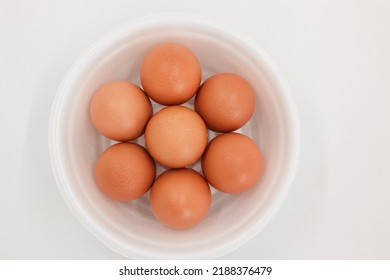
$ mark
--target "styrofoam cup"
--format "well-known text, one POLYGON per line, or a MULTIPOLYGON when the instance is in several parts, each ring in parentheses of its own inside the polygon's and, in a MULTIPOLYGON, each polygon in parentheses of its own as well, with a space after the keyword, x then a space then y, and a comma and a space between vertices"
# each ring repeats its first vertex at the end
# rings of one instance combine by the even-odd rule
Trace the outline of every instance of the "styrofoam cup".
MULTIPOLYGON (((49 147, 53 171, 60 190, 68 206, 86 228, 111 249, 128 258, 181 259, 201 259, 216 258, 233 251, 258 233, 276 213, 288 193, 297 165, 299 154, 299 128, 297 115, 287 83, 276 65, 261 47, 240 32, 221 22, 199 16, 184 14, 160 14, 134 20, 107 34, 82 54, 69 71, 60 86, 53 104, 49 128, 49 147), (196 54, 202 66, 203 80, 218 72, 231 72, 241 75, 250 83, 256 94, 255 111, 250 121, 238 131, 249 136, 259 145, 264 157, 264 173, 258 184, 248 191, 236 196, 213 191, 212 205, 206 218, 196 227, 186 230, 174 230, 161 225, 153 216, 149 206, 149 192, 137 201, 119 202, 110 199, 99 190, 94 177, 94 169, 97 158, 112 142, 100 135, 94 128, 89 117, 89 103, 96 89, 106 82, 123 79, 140 85, 139 78, 140 65, 145 54, 154 46, 169 42, 178 43, 186 46, 196 54)), ((193 167, 200 172, 200 165, 198 161, 193 167)), ((161 107, 154 103, 154 113, 161 107)), ((144 144, 143 136, 135 142, 144 144)), ((192 107, 193 99, 184 105, 192 107)), ((158 174, 165 169, 158 166, 158 174)), ((215 133, 210 132, 209 138, 215 137, 215 133)))

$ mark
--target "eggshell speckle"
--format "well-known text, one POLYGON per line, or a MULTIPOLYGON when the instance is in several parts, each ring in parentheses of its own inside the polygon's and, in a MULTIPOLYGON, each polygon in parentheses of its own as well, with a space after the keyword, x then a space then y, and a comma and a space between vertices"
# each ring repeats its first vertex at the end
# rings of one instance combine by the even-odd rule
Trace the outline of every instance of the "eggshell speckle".
POLYGON ((209 144, 202 158, 201 164, 203 173, 207 181, 215 188, 220 191, 227 193, 240 193, 249 189, 254 186, 261 176, 263 169, 263 162, 262 155, 258 147, 254 141, 245 135, 237 133, 225 133, 214 138, 209 144))
POLYGON ((197 172, 191 169, 172 169, 165 172, 158 177, 152 187, 150 194, 150 205, 154 215, 161 223, 172 228, 179 229, 184 229, 192 227, 198 224, 206 215, 209 209, 211 202, 211 194, 209 186, 203 177, 197 172))
POLYGON ((96 180, 101 190, 108 196, 115 200, 124 201, 136 199, 140 197, 147 192, 153 183, 155 178, 156 170, 155 163, 143 147, 134 143, 118 143, 106 149, 98 159, 95 172, 96 176, 96 180))

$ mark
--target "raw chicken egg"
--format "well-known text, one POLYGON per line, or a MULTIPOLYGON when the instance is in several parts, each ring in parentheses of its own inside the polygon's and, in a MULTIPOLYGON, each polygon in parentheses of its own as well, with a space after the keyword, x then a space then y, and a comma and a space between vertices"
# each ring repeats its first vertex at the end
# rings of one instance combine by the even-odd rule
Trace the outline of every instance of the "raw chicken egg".
POLYGON ((194 111, 186 107, 180 106, 168 106, 156 113, 150 120, 146 128, 145 135, 145 140, 146 146, 152 157, 159 163, 171 168, 178 168, 187 166, 196 162, 201 156, 207 145, 207 129, 201 117, 194 111))
POLYGON ((105 84, 97 90, 92 99, 90 105, 90 116, 93 124, 97 131, 106 137, 113 140, 120 141, 127 141, 135 139, 142 135, 148 121, 152 115, 152 108, 150 100, 140 88, 134 84, 126 81, 116 81, 105 84))
POLYGON ((148 96, 156 102, 165 105, 177 105, 185 102, 195 95, 200 85, 201 79, 201 69, 199 61, 193 53, 187 48, 178 44, 163 44, 152 49, 145 57, 141 67, 140 79, 143 87, 148 96))
POLYGON ((163 224, 169 227, 177 229, 186 229, 197 225, 206 215, 209 209, 211 202, 211 192, 208 184, 202 176, 197 172, 191 169, 172 169, 165 172, 158 177, 151 188, 150 197, 150 205, 153 213, 158 220, 163 224))
POLYGON ((115 200, 124 201, 133 200, 139 198, 149 190, 154 181, 156 172, 155 163, 143 147, 135 143, 118 143, 106 149, 98 159, 95 172, 97 184, 98 184, 103 193, 115 200))
POLYGON ((209 144, 202 158, 201 164, 203 173, 207 181, 215 188, 220 191, 227 193, 239 193, 247 190, 254 186, 261 176, 263 169, 263 162, 262 155, 256 143, 251 139, 243 134, 235 133, 225 133, 214 138, 209 144))
POLYGON ((208 128, 217 132, 230 132, 240 128, 249 120, 253 113, 255 104, 255 99, 253 91, 251 87, 247 81, 238 75, 230 73, 220 73, 209 78, 203 83, 198 92, 195 99, 195 111, 199 113, 205 122, 208 128))

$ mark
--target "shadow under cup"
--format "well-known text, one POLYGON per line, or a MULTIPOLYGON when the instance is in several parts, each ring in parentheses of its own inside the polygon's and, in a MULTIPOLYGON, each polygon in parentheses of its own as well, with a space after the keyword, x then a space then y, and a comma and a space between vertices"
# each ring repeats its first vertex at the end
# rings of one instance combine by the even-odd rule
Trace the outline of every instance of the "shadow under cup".
MULTIPOLYGON (((299 133, 297 116, 286 82, 278 69, 265 52, 252 41, 222 23, 209 19, 179 15, 171 16, 159 15, 144 18, 131 22, 109 33, 85 52, 73 66, 61 84, 53 105, 49 130, 49 144, 52 166, 60 191, 71 210, 94 235, 111 249, 129 258, 180 259, 202 259, 215 258, 231 252, 257 234, 278 210, 287 194, 297 165, 299 150, 299 133), (161 225, 154 217, 149 207, 149 192, 138 200, 127 202, 117 202, 105 196, 99 189, 95 181, 94 168, 99 155, 113 142, 100 135, 94 128, 89 117, 89 103, 94 93, 101 85, 114 80, 128 80, 139 85, 140 65, 145 54, 152 48, 161 43, 176 43, 184 45, 193 51, 201 63, 204 80, 215 73, 232 72, 242 76, 251 84, 256 96, 255 111, 250 121, 238 131, 251 137, 261 149, 264 159, 264 173, 257 185, 248 191, 237 195, 230 195, 213 190, 212 205, 206 218, 196 227, 186 230, 174 230, 161 225)), ((153 102, 154 112, 163 107, 153 102)), ((198 161, 192 168, 200 172, 200 165, 198 161)), ((144 145, 142 137, 134 142, 144 145)), ((193 99, 184 105, 192 107, 193 99)), ((209 132, 210 139, 217 134, 209 132)), ((164 168, 158 167, 158 175, 164 168)))

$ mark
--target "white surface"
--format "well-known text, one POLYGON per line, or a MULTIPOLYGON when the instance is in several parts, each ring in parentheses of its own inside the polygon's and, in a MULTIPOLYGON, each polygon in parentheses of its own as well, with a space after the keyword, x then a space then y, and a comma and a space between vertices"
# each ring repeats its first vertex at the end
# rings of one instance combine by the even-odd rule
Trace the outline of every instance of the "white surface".
POLYGON ((132 1, 2 1, 0 3, 0 105, 1 149, 0 174, 1 178, 0 199, 0 259, 116 259, 121 258, 98 241, 79 223, 66 206, 56 186, 49 164, 47 144, 47 126, 51 103, 58 86, 65 73, 81 52, 102 35, 115 27, 136 17, 152 13, 171 11, 198 13, 225 21, 244 31, 266 49, 278 64, 289 81, 301 120, 302 136, 302 156, 298 174, 285 204, 264 230, 248 243, 224 258, 285 259, 390 258, 390 147, 390 109, 389 67, 390 63, 390 1, 132 1))
MULTIPOLYGON (((207 259, 219 257, 231 252, 252 238, 271 220, 286 198, 296 171, 299 157, 300 137, 297 113, 285 80, 272 60, 257 44, 229 25, 209 18, 186 14, 164 13, 135 20, 125 24, 106 35, 84 52, 64 78, 54 100, 49 126, 49 150, 56 180, 67 203, 78 218, 97 238, 115 251, 129 258, 174 259, 207 259), (109 81, 125 79, 139 85, 141 63, 148 51, 158 45, 167 42, 183 44, 194 52, 200 63, 204 80, 217 73, 232 72, 244 76, 255 92, 255 109, 251 120, 237 131, 251 137, 261 149, 265 165, 261 180, 250 190, 235 196, 213 191, 211 207, 205 219, 196 227, 183 231, 173 230, 161 225, 154 217, 149 205, 149 193, 133 202, 117 202, 104 195, 96 184, 94 168, 99 155, 112 143, 96 131, 92 124, 88 111, 90 100, 98 88, 109 81)), ((200 160, 190 167, 201 173, 200 160)), ((194 102, 192 98, 183 105, 193 107, 194 102)), ((134 141, 144 146, 144 137, 134 141)), ((157 177, 164 169, 157 165, 157 177)), ((157 112, 162 106, 153 105, 153 111, 157 112)), ((209 140, 217 134, 209 132, 209 140)))

